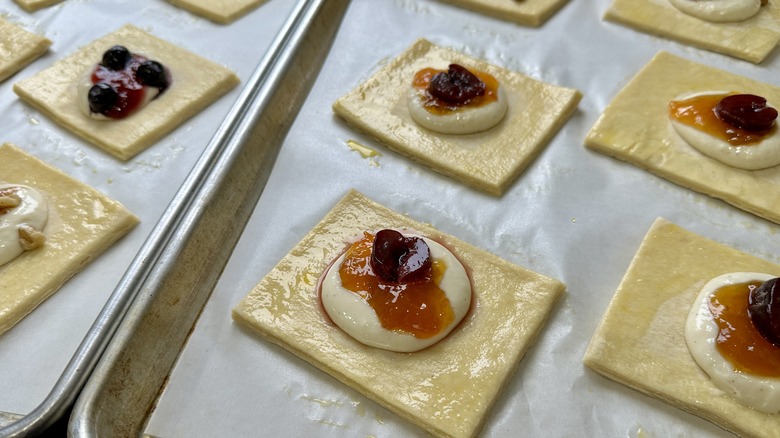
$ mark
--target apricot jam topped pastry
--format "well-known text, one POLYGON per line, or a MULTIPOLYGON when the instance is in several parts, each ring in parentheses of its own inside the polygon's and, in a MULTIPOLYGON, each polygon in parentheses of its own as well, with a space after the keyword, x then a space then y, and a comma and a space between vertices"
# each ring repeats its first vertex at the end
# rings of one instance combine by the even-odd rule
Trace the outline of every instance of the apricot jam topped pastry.
POLYGON ((100 63, 87 71, 79 84, 79 105, 85 115, 99 120, 122 119, 143 108, 147 103, 161 95, 171 83, 171 72, 159 62, 148 59, 142 55, 131 53, 125 46, 115 45, 104 52, 100 63))
POLYGON ((463 265, 448 249, 431 239, 413 234, 403 234, 396 230, 384 229, 373 234, 365 232, 363 237, 350 245, 346 251, 329 266, 319 283, 323 309, 335 324, 362 344, 399 352, 413 352, 431 346, 445 337, 461 322, 470 308, 472 291, 470 280, 463 265))
POLYGON ((773 107, 768 105, 765 98, 751 94, 740 94, 733 92, 703 92, 679 97, 669 103, 669 116, 675 130, 688 144, 707 156, 733 167, 749 170, 763 169, 780 164, 780 138, 777 134, 776 121, 779 112, 773 107))
POLYGON ((269 341, 279 345, 429 433, 443 437, 474 437, 489 416, 489 411, 541 329, 564 286, 561 282, 529 271, 371 201, 351 190, 233 310, 233 320, 269 341), (410 314, 409 319, 399 317, 398 311, 410 314))
POLYGON ((747 272, 732 272, 715 277, 703 286, 692 306, 685 325, 685 337, 687 345, 694 359, 716 386, 742 403, 758 411, 773 414, 780 414, 780 286, 780 278, 770 274, 747 272))
POLYGON ((776 102, 780 102, 780 88, 675 56, 660 51, 614 98, 604 110, 586 137, 585 144, 589 148, 628 162, 677 184, 725 201, 739 208, 780 224, 780 175, 778 137, 776 123, 776 102))
POLYGON ((367 134, 389 148, 436 171, 477 189, 493 195, 501 195, 543 149, 574 111, 581 97, 579 91, 544 83, 454 51, 436 46, 422 38, 396 58, 382 67, 378 72, 334 103, 332 109, 354 129, 367 134))
POLYGON ((657 35, 699 48, 731 56, 755 63, 763 62, 780 42, 780 3, 775 1, 757 0, 614 0, 606 12, 604 18, 633 28, 640 31, 657 35))
POLYGON ((147 148, 236 86, 240 80, 226 68, 152 35, 132 25, 126 25, 116 31, 96 40, 35 75, 14 84, 14 92, 24 101, 70 131, 118 158, 124 160, 129 159, 147 148))
POLYGON ((587 366, 599 374, 707 420, 741 437, 780 437, 780 346, 776 343, 779 325, 777 319, 778 293, 777 282, 780 266, 700 236, 660 218, 650 227, 610 302, 600 323, 589 344, 583 360, 587 366))
POLYGON ((495 126, 503 119, 507 109, 507 98, 497 80, 490 74, 478 71, 473 72, 457 64, 450 64, 446 71, 427 68, 418 71, 414 76, 407 101, 410 114, 413 120, 425 128, 445 134, 470 134, 487 130, 495 126))

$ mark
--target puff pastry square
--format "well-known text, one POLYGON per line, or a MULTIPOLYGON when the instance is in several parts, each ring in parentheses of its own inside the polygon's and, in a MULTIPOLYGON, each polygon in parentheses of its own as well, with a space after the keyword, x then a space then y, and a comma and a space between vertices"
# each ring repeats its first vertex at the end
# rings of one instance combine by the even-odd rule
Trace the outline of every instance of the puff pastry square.
POLYGON ((755 16, 741 22, 729 23, 713 23, 691 16, 680 11, 667 0, 614 0, 604 15, 605 19, 631 27, 641 31, 670 39, 689 45, 756 63, 760 63, 770 54, 780 41, 780 4, 771 0, 755 16))
POLYGON ((27 12, 33 12, 62 2, 62 0, 14 0, 14 2, 27 12))
POLYGON ((501 390, 534 340, 565 286, 559 281, 528 271, 375 203, 352 190, 233 310, 235 320, 268 340, 281 346, 435 436, 470 437, 478 431, 501 390), (376 230, 384 227, 409 228, 442 241, 470 268, 474 286, 474 302, 471 312, 452 334, 432 347, 415 353, 396 353, 364 346, 327 321, 322 311, 316 291, 316 281, 330 261, 343 251, 347 242, 367 230, 376 230))
POLYGON ((661 51, 633 78, 605 109, 587 136, 585 142, 587 147, 633 164, 677 184, 725 201, 739 208, 780 224, 780 166, 753 171, 739 169, 723 164, 700 153, 691 147, 674 131, 668 120, 668 102, 687 92, 720 91, 735 91, 755 94, 765 97, 771 102, 780 102, 780 88, 686 60, 661 51))
POLYGON ((689 310, 702 286, 716 276, 731 272, 764 272, 780 276, 780 266, 773 264, 685 230, 659 217, 652 225, 630 265, 585 353, 584 363, 599 374, 708 420, 743 437, 780 437, 780 416, 758 412, 740 403, 716 387, 699 367, 689 352, 684 337, 684 326, 689 310))
POLYGON ((48 222, 44 230, 46 241, 43 247, 27 252, 0 267, 0 334, 10 328, 56 291, 69 279, 136 225, 140 221, 122 205, 10 144, 5 144, 0 147, 0 182, 25 185, 35 188, 43 194, 47 201, 50 213, 48 222))
POLYGON ((448 3, 474 11, 482 14, 531 26, 539 26, 543 23, 567 2, 568 0, 493 0, 438 0, 442 2, 448 3))
POLYGON ((434 170, 492 195, 501 195, 540 152, 557 132, 576 108, 581 96, 577 90, 550 85, 447 49, 438 47, 426 40, 421 39, 365 82, 334 103, 333 110, 357 131, 366 133, 397 152, 430 167, 434 170), (414 74, 424 67, 445 68, 453 62, 487 72, 496 77, 507 94, 509 107, 503 121, 488 131, 466 135, 446 135, 427 130, 416 124, 408 114, 406 96, 414 74))
POLYGON ((69 130, 120 159, 128 160, 151 145, 237 85, 240 80, 226 68, 149 34, 132 25, 127 25, 91 43, 46 69, 31 77, 14 84, 14 91, 26 102, 69 130), (76 99, 77 81, 87 71, 100 61, 105 50, 116 44, 125 45, 131 52, 144 55, 160 62, 170 69, 173 79, 168 89, 144 108, 124 119, 107 121, 91 119, 80 111, 76 99))
POLYGON ((266 2, 266 0, 168 0, 168 2, 175 6, 189 11, 193 13, 220 24, 226 24, 230 23, 266 2))
POLYGON ((45 37, 29 32, 18 26, 0 18, 0 83, 26 66, 47 51, 52 42, 45 37))

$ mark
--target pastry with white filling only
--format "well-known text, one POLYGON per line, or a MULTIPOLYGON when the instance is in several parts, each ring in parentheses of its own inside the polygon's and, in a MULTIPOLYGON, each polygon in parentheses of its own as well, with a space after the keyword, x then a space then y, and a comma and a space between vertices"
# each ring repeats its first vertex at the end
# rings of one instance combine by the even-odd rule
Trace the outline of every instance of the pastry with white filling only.
POLYGON ((501 195, 543 149, 574 111, 581 97, 577 90, 547 84, 518 73, 501 68, 448 49, 438 47, 422 38, 396 58, 382 67, 376 74, 334 103, 333 110, 357 131, 366 133, 391 149, 434 170, 491 195, 501 195), (413 96, 413 79, 418 72, 429 68, 446 72, 451 64, 457 64, 467 69, 486 73, 495 78, 506 96, 507 108, 502 118, 491 128, 470 134, 445 134, 428 129, 415 121, 410 113, 408 99, 413 96))
POLYGON ((45 238, 38 247, 27 250, 0 266, 0 334, 9 329, 62 286, 65 282, 132 229, 140 221, 122 205, 10 144, 0 145, 0 183, 2 187, 13 186, 31 187, 44 198, 48 211, 44 225, 30 228, 40 228, 45 238))
POLYGON ((95 41, 33 76, 14 84, 14 91, 21 99, 46 115, 62 126, 120 159, 128 160, 150 146, 236 86, 239 81, 235 74, 226 68, 143 31, 133 25, 128 25, 95 41), (85 75, 99 64, 107 50, 118 45, 127 48, 130 52, 142 55, 147 59, 159 61, 170 73, 170 84, 160 96, 152 100, 140 110, 121 120, 99 120, 91 117, 83 112, 79 85, 85 75))
MULTIPOLYGON (((739 0, 614 0, 604 15, 604 19, 628 26, 643 32, 653 34, 706 50, 724 54, 755 63, 761 63, 774 50, 780 40, 780 3, 770 0, 754 14, 746 19, 728 22, 709 21, 687 13, 675 6, 672 2, 683 4, 683 9, 689 2, 693 8, 703 8, 708 4, 724 5, 739 0)), ((712 15, 718 16, 717 9, 712 15)))
POLYGON ((540 26, 569 0, 439 0, 445 3, 448 3, 486 15, 501 19, 515 22, 523 25, 534 26, 540 26))
POLYGON ((688 348, 684 334, 689 311, 698 304, 695 299, 707 282, 723 274, 737 271, 766 273, 775 276, 780 275, 780 266, 697 235, 659 218, 647 233, 614 295, 599 326, 591 340, 584 357, 584 365, 608 378, 712 422, 742 437, 780 437, 780 414, 762 412, 748 406, 717 386, 699 366, 688 348))
MULTIPOLYGON (((589 148, 628 162, 677 184, 722 200, 739 208, 780 224, 780 165, 760 170, 745 170, 721 162, 701 153, 678 133, 670 120, 670 103, 682 96, 723 90, 760 96, 768 102, 780 102, 780 88, 675 56, 661 51, 620 91, 604 110, 586 137, 585 145, 589 148)), ((776 127, 771 136, 762 142, 773 141, 777 135, 776 127)))
POLYGON ((203 17, 214 22, 221 24, 228 24, 243 16, 267 1, 268 0, 233 0, 229 1, 201 0, 166 0, 171 4, 203 17))
POLYGON ((529 271, 377 204, 351 190, 232 311, 234 320, 269 341, 279 345, 433 435, 444 437, 473 437, 489 416, 489 411, 525 353, 541 330, 553 306, 565 289, 561 282, 529 271), (473 287, 471 309, 457 327, 445 337, 427 348, 411 353, 400 353, 365 345, 352 337, 329 320, 317 294, 317 282, 330 263, 344 251, 346 246, 368 230, 384 229, 409 230, 439 243, 452 252, 469 271, 473 287))
POLYGON ((12 23, 0 18, 0 83, 11 76, 45 53, 52 43, 48 38, 30 32, 12 23))

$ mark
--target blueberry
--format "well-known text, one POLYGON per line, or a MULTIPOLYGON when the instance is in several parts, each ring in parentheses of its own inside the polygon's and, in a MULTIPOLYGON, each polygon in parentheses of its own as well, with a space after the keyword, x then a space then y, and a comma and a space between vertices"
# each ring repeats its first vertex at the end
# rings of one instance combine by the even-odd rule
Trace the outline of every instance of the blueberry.
POLYGON ((168 86, 168 82, 164 67, 161 63, 151 60, 147 60, 138 67, 136 72, 136 76, 139 82, 144 85, 164 89, 168 86))
POLYGON ((124 69, 131 57, 130 51, 126 48, 119 45, 115 45, 103 53, 102 61, 102 65, 110 69, 115 71, 124 69))
POLYGON ((103 114, 111 109, 118 99, 118 94, 116 90, 108 84, 104 83, 99 83, 92 86, 88 93, 88 99, 90 110, 91 112, 103 114))

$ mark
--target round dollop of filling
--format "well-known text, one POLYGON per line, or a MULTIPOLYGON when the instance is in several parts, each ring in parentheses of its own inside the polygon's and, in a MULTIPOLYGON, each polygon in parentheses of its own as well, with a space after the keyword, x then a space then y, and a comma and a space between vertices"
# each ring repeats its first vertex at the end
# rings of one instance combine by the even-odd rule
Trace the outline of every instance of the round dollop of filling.
POLYGON ((780 164, 780 138, 777 134, 776 118, 779 112, 762 97, 750 94, 743 94, 715 91, 683 95, 670 102, 669 111, 670 123, 681 138, 698 151, 720 162, 733 167, 746 170, 757 170, 772 167, 780 164))
MULTIPOLYGON (((751 316, 749 308, 752 294, 766 282, 774 280, 772 275, 760 273, 738 272, 721 275, 707 282, 696 297, 686 321, 685 332, 686 343, 697 364, 708 374, 715 385, 744 404, 762 412, 771 413, 780 413, 780 346, 774 344, 758 330, 755 315, 751 316)), ((770 310, 776 312, 780 311, 779 295, 770 310)), ((752 311, 755 313, 765 311, 770 306, 762 306, 766 309, 752 311)))
POLYGON ((356 340, 366 345, 397 352, 414 352, 433 345, 448 335, 468 313, 471 303, 471 282, 464 267, 451 251, 432 239, 385 229, 373 234, 367 232, 330 265, 320 280, 320 292, 323 308, 334 324, 356 340))
POLYGON ((684 13, 711 22, 733 22, 746 20, 758 13, 762 5, 766 4, 768 0, 669 0, 672 5, 684 13))
POLYGON ((124 118, 137 111, 164 92, 171 84, 171 75, 167 68, 160 63, 138 54, 133 54, 126 47, 117 45, 104 52, 101 62, 84 74, 78 85, 78 102, 83 113, 91 118, 103 120, 124 118))
POLYGON ((420 125, 433 131, 445 134, 470 134, 488 130, 497 125, 504 118, 508 107, 507 98, 503 89, 493 76, 485 72, 475 70, 471 71, 457 64, 450 64, 447 70, 439 70, 432 68, 426 68, 417 72, 408 91, 407 105, 411 118, 420 125))
POLYGON ((0 266, 13 260, 27 250, 31 250, 39 247, 43 244, 45 237, 42 232, 48 220, 48 207, 45 199, 40 192, 28 186, 12 184, 0 184, 0 266))

